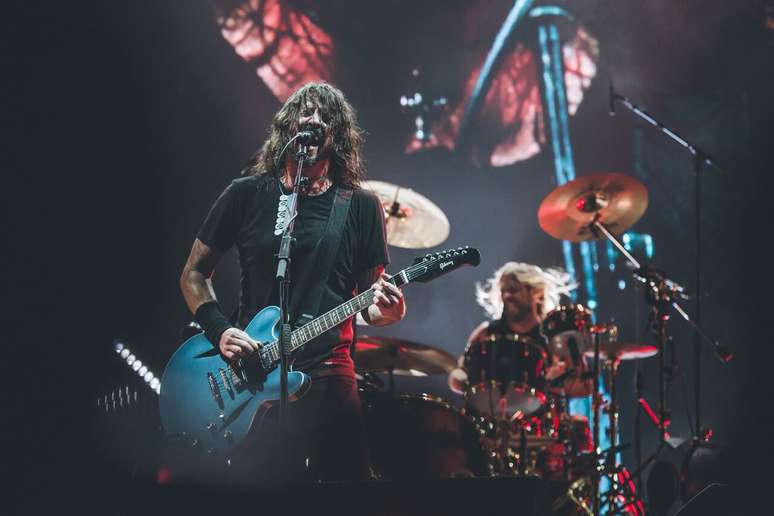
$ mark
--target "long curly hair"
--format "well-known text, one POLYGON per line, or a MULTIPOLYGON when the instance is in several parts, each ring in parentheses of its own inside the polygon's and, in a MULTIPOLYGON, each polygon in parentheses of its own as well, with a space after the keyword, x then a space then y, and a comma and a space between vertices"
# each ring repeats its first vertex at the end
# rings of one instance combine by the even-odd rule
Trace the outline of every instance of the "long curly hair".
POLYGON ((476 283, 476 299, 489 318, 498 319, 502 316, 503 304, 500 288, 501 279, 505 276, 514 276, 520 282, 525 283, 543 291, 543 299, 538 316, 541 320, 551 311, 559 306, 561 295, 568 295, 577 285, 568 273, 559 268, 548 268, 544 269, 536 265, 518 262, 507 262, 502 266, 488 279, 483 283, 476 283))
POLYGON ((289 140, 299 131, 298 120, 309 101, 319 106, 321 115, 330 128, 332 139, 330 177, 333 183, 351 188, 358 188, 365 175, 362 153, 362 131, 357 122, 355 110, 347 100, 341 91, 328 83, 320 82, 310 82, 300 88, 290 96, 273 118, 269 136, 251 166, 245 170, 247 174, 258 175, 278 173, 283 169, 287 155, 293 151, 288 149, 280 158, 280 153, 289 140))

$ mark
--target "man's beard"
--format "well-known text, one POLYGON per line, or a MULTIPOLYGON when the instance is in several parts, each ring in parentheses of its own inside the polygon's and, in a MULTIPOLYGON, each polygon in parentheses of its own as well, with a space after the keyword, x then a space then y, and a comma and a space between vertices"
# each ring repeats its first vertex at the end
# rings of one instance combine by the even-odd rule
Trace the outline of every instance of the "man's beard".
POLYGON ((525 305, 519 304, 515 304, 510 307, 506 305, 504 307, 504 315, 507 320, 513 322, 520 322, 526 320, 530 317, 531 313, 531 308, 525 305))

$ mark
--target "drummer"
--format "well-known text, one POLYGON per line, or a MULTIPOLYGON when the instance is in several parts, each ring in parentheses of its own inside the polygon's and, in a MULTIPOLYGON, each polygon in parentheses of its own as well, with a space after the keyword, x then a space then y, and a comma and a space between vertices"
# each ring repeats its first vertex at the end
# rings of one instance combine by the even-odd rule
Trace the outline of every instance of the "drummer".
MULTIPOLYGON (((469 336, 466 349, 474 343, 486 340, 491 336, 512 333, 534 341, 544 349, 548 358, 545 370, 545 378, 549 384, 558 384, 549 388, 549 392, 570 397, 582 397, 591 395, 593 388, 593 379, 582 379, 587 367, 581 356, 576 363, 549 353, 546 338, 542 331, 542 321, 548 313, 559 306, 560 296, 568 294, 576 285, 570 283, 570 275, 560 269, 550 268, 544 269, 536 265, 517 262, 508 262, 495 271, 494 275, 485 282, 476 284, 476 300, 484 309, 490 319, 481 323, 469 336)), ((464 369, 464 354, 458 359, 458 366, 449 375, 449 386, 454 392, 463 393, 467 386, 467 375, 464 369)))

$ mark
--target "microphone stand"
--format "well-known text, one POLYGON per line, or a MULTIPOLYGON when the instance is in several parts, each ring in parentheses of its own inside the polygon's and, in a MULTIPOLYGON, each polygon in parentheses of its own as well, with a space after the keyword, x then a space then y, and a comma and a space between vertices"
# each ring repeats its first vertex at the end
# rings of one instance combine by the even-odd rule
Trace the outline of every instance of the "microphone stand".
POLYGON ((291 249, 294 239, 292 235, 297 214, 297 204, 299 187, 301 183, 301 179, 303 164, 307 154, 307 144, 300 144, 296 153, 297 169, 291 194, 287 195, 286 223, 283 231, 277 259, 276 279, 279 283, 280 333, 279 341, 280 345, 280 394, 279 427, 281 437, 284 441, 288 424, 288 372, 291 355, 291 330, 289 310, 288 306, 291 282, 289 269, 291 249))
MULTIPOLYGON (((722 172, 726 172, 711 156, 697 146, 689 142, 677 133, 664 125, 632 102, 626 97, 615 92, 611 83, 609 87, 609 111, 611 115, 615 115, 615 103, 619 102, 636 115, 685 148, 692 156, 695 186, 695 245, 696 249, 695 268, 695 315, 692 321, 678 304, 673 306, 696 331, 694 335, 695 407, 695 434, 692 439, 696 442, 704 439, 704 432, 701 427, 701 363, 702 339, 710 341, 700 327, 702 289, 701 288, 701 184, 702 168, 704 164, 713 166, 722 172)), ((716 355, 725 363, 731 360, 731 355, 724 356, 718 352, 718 346, 714 345, 716 355)))

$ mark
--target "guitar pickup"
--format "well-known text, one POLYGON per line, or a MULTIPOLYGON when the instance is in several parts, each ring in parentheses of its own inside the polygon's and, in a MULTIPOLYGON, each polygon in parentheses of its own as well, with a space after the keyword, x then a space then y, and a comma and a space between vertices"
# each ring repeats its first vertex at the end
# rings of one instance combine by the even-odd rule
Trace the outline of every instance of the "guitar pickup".
POLYGON ((208 372, 207 374, 207 378, 211 393, 214 399, 217 403, 220 409, 223 410, 224 406, 223 399, 218 385, 214 375, 208 372))
POLYGON ((232 400, 235 398, 234 386, 229 376, 229 372, 223 369, 219 369, 219 373, 222 381, 222 385, 224 386, 232 400))

